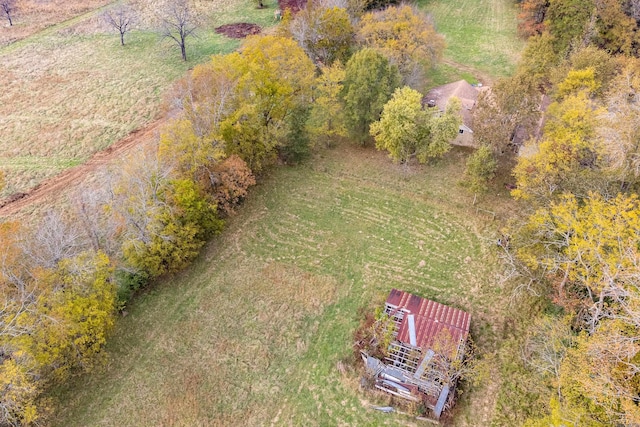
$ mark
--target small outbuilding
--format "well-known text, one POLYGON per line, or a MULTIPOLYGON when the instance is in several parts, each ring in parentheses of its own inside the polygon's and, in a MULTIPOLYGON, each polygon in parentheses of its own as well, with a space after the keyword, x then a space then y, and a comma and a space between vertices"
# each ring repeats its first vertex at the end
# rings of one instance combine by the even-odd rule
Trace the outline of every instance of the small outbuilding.
POLYGON ((421 402, 439 418, 443 411, 452 406, 457 377, 455 371, 456 365, 464 359, 470 327, 470 315, 464 311, 429 300, 394 288, 385 302, 384 312, 390 321, 393 338, 382 361, 363 352, 362 357, 368 371, 373 376, 375 387, 392 395, 416 402, 421 402))
POLYGON ((423 105, 429 107, 436 108, 444 112, 449 101, 453 97, 459 98, 461 105, 461 111, 462 121, 457 138, 450 143, 455 145, 475 147, 473 139, 473 110, 476 104, 479 93, 485 88, 479 88, 470 84, 466 80, 462 80, 451 83, 431 89, 423 98, 423 105))

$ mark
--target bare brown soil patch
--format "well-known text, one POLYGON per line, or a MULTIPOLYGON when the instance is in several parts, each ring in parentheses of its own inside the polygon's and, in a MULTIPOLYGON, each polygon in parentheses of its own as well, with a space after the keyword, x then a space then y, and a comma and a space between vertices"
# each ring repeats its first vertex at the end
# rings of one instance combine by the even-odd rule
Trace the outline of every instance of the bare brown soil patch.
POLYGON ((262 28, 256 24, 250 23, 233 23, 220 26, 215 29, 216 33, 222 34, 230 38, 244 38, 250 35, 260 34, 262 28))
POLYGON ((284 11, 284 10, 288 9, 293 13, 295 13, 302 9, 306 6, 307 0, 278 0, 278 2, 280 9, 284 11))

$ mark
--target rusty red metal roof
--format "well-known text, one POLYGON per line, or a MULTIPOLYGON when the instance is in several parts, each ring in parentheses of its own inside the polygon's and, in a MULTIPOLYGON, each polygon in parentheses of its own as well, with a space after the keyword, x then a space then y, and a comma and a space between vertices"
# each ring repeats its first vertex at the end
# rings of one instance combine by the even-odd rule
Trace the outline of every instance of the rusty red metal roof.
POLYGON ((467 312, 448 306, 393 288, 386 303, 396 310, 401 310, 406 313, 400 325, 397 338, 399 342, 410 343, 410 334, 406 314, 414 314, 417 347, 425 350, 431 347, 434 339, 440 332, 446 329, 453 339, 456 345, 461 340, 465 340, 469 334, 470 316, 467 312))

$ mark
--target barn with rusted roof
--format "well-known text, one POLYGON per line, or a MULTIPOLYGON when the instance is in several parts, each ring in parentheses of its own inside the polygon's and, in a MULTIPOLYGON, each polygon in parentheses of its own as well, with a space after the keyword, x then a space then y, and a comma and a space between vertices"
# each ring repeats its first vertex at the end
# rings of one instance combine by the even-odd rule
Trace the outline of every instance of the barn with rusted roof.
POLYGON ((385 312, 391 320, 394 338, 386 352, 387 356, 382 361, 363 353, 363 359, 368 369, 375 379, 375 387, 393 395, 417 402, 423 402, 437 417, 452 404, 456 380, 456 376, 452 374, 452 362, 464 359, 467 340, 469 335, 470 315, 464 311, 429 300, 397 289, 392 289, 385 303, 385 312))

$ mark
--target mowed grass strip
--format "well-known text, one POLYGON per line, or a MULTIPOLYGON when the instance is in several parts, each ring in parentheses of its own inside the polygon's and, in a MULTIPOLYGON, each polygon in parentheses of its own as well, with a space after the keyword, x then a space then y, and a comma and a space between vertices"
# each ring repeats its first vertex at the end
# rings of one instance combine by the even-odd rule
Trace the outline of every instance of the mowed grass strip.
MULTIPOLYGON (((120 322, 108 347, 108 364, 99 371, 78 377, 67 389, 55 391, 60 411, 54 425, 64 426, 179 425, 394 425, 407 420, 371 410, 365 401, 376 399, 358 392, 359 379, 346 362, 352 354, 352 334, 358 323, 358 309, 383 300, 393 286, 471 311, 481 339, 492 340, 492 326, 498 329, 502 318, 500 289, 494 280, 496 260, 490 245, 492 226, 466 206, 470 198, 454 185, 463 165, 463 154, 453 153, 437 165, 404 170, 373 150, 343 146, 323 154, 304 166, 278 168, 251 193, 247 203, 186 273, 165 280, 138 297, 120 322)), ((476 425, 489 425, 489 419, 481 418, 476 425)))
POLYGON ((445 35, 447 44, 445 57, 467 67, 472 67, 493 77, 509 76, 513 73, 519 54, 524 46, 524 42, 517 37, 517 4, 511 0, 418 0, 418 4, 433 17, 438 32, 445 35))
POLYGON ((126 35, 126 46, 120 46, 118 34, 101 20, 99 16, 92 16, 71 26, 62 23, 57 31, 49 30, 22 41, 19 47, 0 50, 0 84, 4 89, 0 94, 0 167, 7 174, 7 186, 0 196, 26 190, 45 178, 59 172, 56 168, 39 169, 18 167, 12 158, 21 156, 64 159, 71 164, 83 162, 92 154, 109 146, 132 131, 145 125, 159 113, 163 95, 173 82, 196 64, 207 60, 211 54, 228 52, 236 48, 240 42, 215 33, 214 27, 227 23, 240 21, 257 23, 262 26, 274 25, 272 8, 259 10, 251 3, 234 0, 230 2, 207 2, 211 16, 205 19, 196 37, 187 40, 188 63, 181 62, 179 49, 166 40, 162 41, 156 31, 138 29, 126 35))

